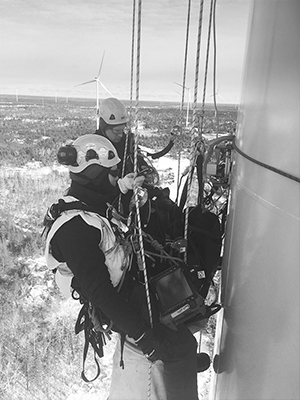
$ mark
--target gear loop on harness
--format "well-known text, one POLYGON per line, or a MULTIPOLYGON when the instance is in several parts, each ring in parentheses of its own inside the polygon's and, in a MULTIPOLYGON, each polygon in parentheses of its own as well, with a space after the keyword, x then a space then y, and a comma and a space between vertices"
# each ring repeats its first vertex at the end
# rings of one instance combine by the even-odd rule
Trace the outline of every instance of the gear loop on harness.
POLYGON ((95 381, 99 376, 101 372, 100 365, 98 361, 96 356, 103 357, 103 344, 105 344, 104 333, 96 330, 92 321, 89 315, 89 310, 91 306, 89 302, 84 300, 84 298, 80 295, 80 301, 83 305, 79 313, 75 326, 75 334, 77 334, 83 330, 84 332, 85 340, 83 354, 83 363, 82 368, 81 377, 85 382, 89 383, 95 381), (94 378, 88 379, 85 372, 85 365, 89 349, 89 345, 91 345, 93 349, 94 353, 94 359, 96 366, 96 372, 94 378))

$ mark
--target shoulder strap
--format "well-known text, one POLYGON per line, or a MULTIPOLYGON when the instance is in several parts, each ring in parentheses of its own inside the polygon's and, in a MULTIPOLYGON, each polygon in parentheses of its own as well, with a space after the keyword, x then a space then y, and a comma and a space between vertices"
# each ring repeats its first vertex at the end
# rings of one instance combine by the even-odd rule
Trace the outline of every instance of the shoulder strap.
POLYGON ((51 227, 55 221, 64 211, 73 210, 80 210, 92 212, 99 214, 99 210, 97 210, 87 205, 79 200, 68 202, 64 201, 63 199, 59 199, 57 203, 53 203, 48 209, 44 217, 43 224, 44 228, 41 235, 42 237, 45 233, 46 237, 51 227))

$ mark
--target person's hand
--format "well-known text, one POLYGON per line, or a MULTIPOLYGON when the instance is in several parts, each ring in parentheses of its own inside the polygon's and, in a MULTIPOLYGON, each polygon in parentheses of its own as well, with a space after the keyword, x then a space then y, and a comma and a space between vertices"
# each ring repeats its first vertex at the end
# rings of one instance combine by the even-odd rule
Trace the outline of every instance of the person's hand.
POLYGON ((135 342, 140 348, 147 358, 152 362, 159 360, 164 361, 162 362, 170 361, 174 359, 171 342, 165 339, 162 334, 159 333, 153 329, 149 329, 135 342))
POLYGON ((141 175, 142 176, 137 176, 134 180, 134 185, 138 187, 141 187, 143 184, 145 180, 145 176, 141 175))
POLYGON ((142 186, 143 182, 144 182, 145 178, 144 176, 138 176, 135 178, 134 179, 135 174, 133 173, 129 173, 124 177, 119 179, 117 183, 122 193, 125 194, 130 190, 133 190, 134 186, 142 186))

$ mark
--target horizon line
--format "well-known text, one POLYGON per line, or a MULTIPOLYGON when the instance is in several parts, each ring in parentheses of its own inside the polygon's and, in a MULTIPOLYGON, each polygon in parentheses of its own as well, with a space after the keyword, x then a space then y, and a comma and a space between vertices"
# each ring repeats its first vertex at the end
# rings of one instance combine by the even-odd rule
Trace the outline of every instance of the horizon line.
MULTIPOLYGON (((15 99, 16 103, 20 102, 21 98, 28 98, 49 99, 55 99, 56 104, 60 98, 60 103, 66 103, 73 100, 80 100, 84 101, 95 102, 95 99, 91 97, 68 96, 48 95, 32 95, 19 93, 17 94, 12 94, 0 93, 0 102, 2 97, 7 97, 15 99), (65 100, 68 99, 68 101, 65 100)), ((173 100, 163 100, 155 99, 157 100, 149 99, 140 99, 139 102, 158 103, 164 104, 165 103, 169 103, 180 106, 181 104, 180 102, 173 100)), ((222 103, 218 102, 216 106, 237 105, 240 103, 222 103)), ((117 98, 123 102, 130 103, 130 99, 125 99, 117 98)), ((213 106, 215 104, 212 102, 206 102, 205 104, 213 106)), ((134 106, 137 102, 133 99, 132 103, 134 106)), ((201 105, 203 102, 197 102, 197 105, 201 105)), ((99 100, 103 100, 109 97, 104 97, 99 100)), ((188 102, 184 102, 185 105, 188 102)))

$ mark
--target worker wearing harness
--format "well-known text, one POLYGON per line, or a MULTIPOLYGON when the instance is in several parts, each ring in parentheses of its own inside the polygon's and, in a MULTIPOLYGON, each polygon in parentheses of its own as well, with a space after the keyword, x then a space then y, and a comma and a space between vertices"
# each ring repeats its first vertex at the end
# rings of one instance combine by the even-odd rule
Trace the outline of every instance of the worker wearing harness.
MULTIPOLYGON (((121 160, 120 164, 118 165, 120 172, 133 172, 133 154, 134 150, 133 135, 127 125, 129 118, 124 104, 119 100, 115 98, 107 98, 101 103, 99 113, 99 129, 95 132, 98 134, 109 139, 116 149, 121 160), (123 170, 123 165, 125 162, 124 171, 123 170)), ((175 130, 177 133, 177 127, 174 127, 174 132, 171 132, 169 142, 165 148, 158 152, 154 153, 147 153, 143 157, 138 148, 138 166, 140 170, 143 169, 148 172, 145 173, 146 183, 157 184, 159 179, 157 171, 153 167, 149 158, 156 159, 168 153, 174 145, 175 137, 175 130), (148 164, 146 161, 147 158, 148 164)))
POLYGON ((143 178, 139 177, 135 179, 132 173, 119 180, 116 174, 116 167, 120 160, 114 147, 107 139, 97 135, 89 134, 75 140, 69 150, 73 155, 73 161, 69 166, 70 176, 72 181, 66 197, 62 199, 65 204, 75 204, 74 209, 67 207, 54 222, 48 233, 46 247, 46 256, 48 267, 56 272, 56 282, 63 287, 62 282, 68 282, 63 289, 66 294, 77 287, 95 308, 100 310, 111 320, 118 331, 123 333, 125 340, 123 351, 121 340, 118 340, 114 360, 109 400, 139 400, 149 398, 153 400, 197 400, 197 344, 192 334, 182 323, 175 331, 159 322, 158 313, 155 301, 152 302, 153 312, 153 327, 150 326, 145 294, 143 285, 136 280, 135 275, 136 264, 134 259, 129 270, 130 251, 117 237, 114 225, 107 218, 107 205, 120 189, 124 194, 143 182, 143 178), (119 363, 123 352, 124 369, 119 363))
MULTIPOLYGON (((169 197, 169 189, 159 187, 159 175, 150 158, 155 159, 164 155, 170 151, 174 144, 176 133, 171 133, 169 142, 165 148, 158 152, 145 154, 141 152, 139 146, 137 150, 137 172, 145 177, 143 188, 147 188, 149 211, 148 213, 145 206, 142 211, 147 221, 143 228, 155 239, 159 241, 163 244, 165 240, 166 235, 176 238, 181 234, 177 226, 182 216, 178 214, 177 208, 169 197)), ((107 98, 101 102, 99 113, 99 128, 96 132, 96 134, 109 139, 117 151, 118 155, 121 160, 118 165, 120 176, 123 176, 134 170, 134 143, 133 135, 127 125, 129 121, 129 117, 124 104, 119 100, 115 98, 107 98)), ((132 194, 122 194, 117 207, 117 201, 113 202, 115 206, 124 216, 128 216, 132 194)), ((172 131, 177 132, 177 126, 175 126, 172 131)))

